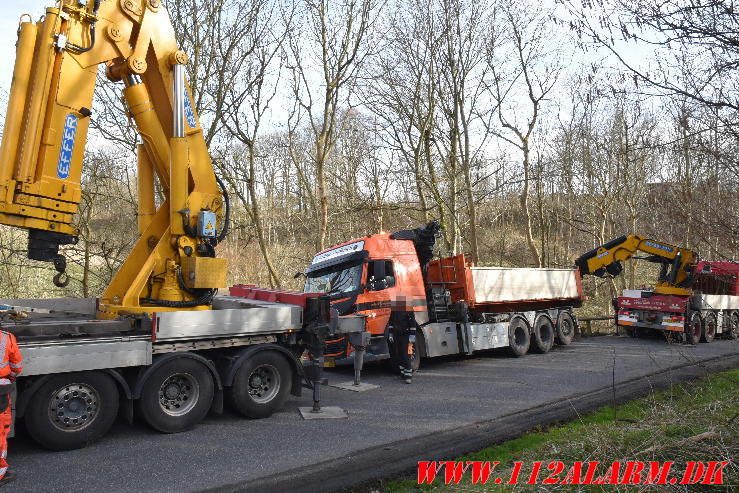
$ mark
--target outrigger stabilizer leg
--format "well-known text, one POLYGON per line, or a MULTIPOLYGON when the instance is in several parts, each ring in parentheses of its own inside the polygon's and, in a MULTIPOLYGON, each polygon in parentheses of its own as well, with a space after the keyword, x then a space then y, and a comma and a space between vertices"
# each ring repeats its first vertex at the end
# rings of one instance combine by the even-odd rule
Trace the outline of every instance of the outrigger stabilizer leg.
POLYGON ((350 344, 354 350, 353 354, 354 368, 354 380, 350 382, 345 382, 331 386, 344 390, 360 392, 379 388, 379 385, 370 384, 361 382, 361 372, 363 368, 364 356, 370 341, 370 333, 365 331, 349 333, 347 337, 350 344))
POLYGON ((312 390, 313 403, 312 407, 299 407, 299 411, 304 420, 319 419, 339 419, 348 417, 347 412, 338 407, 332 406, 321 407, 321 386, 327 384, 327 380, 323 376, 324 352, 325 342, 328 336, 336 333, 338 325, 338 313, 331 314, 329 298, 322 296, 308 301, 309 305, 306 309, 306 320, 310 320, 306 326, 307 346, 310 359, 304 366, 307 383, 312 390))

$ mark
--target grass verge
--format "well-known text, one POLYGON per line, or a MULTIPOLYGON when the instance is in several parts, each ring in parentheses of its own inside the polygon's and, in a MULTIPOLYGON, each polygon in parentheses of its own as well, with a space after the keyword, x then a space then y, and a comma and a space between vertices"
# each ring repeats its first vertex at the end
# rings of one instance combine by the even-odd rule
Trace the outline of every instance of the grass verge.
MULTIPOLYGON (((578 461, 598 461, 602 464, 609 464, 614 461, 674 461, 673 471, 683 472, 686 461, 730 461, 724 472, 724 486, 667 486, 661 485, 621 486, 525 485, 509 486, 492 484, 492 480, 485 485, 471 484, 469 472, 458 485, 443 485, 443 474, 431 485, 418 486, 416 477, 385 482, 370 487, 364 492, 405 493, 429 492, 444 493, 452 492, 547 491, 663 491, 668 488, 672 491, 739 491, 739 368, 698 380, 674 385, 667 389, 616 407, 606 407, 568 423, 543 429, 536 429, 520 437, 457 459, 461 461, 496 461, 501 462, 491 477, 509 478, 513 470, 513 461, 521 461, 525 464, 519 482, 526 482, 534 461, 563 461, 566 465, 578 461)), ((539 476, 540 481, 550 472, 544 469, 539 476)), ((560 478, 567 474, 566 468, 560 478)))

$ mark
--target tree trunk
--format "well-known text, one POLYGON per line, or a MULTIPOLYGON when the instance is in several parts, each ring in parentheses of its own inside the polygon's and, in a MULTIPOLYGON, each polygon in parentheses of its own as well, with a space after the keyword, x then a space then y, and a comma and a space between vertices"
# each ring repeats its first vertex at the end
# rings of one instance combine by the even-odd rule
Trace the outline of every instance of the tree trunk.
POLYGON ((326 154, 325 145, 327 137, 326 132, 319 133, 316 145, 316 170, 317 192, 319 205, 318 212, 318 229, 316 246, 318 251, 325 250, 328 225, 328 198, 326 193, 325 170, 325 164, 326 154))
POLYGON ((281 289, 281 283, 269 253, 262 222, 261 215, 256 188, 255 155, 255 150, 253 144, 248 145, 249 157, 249 174, 248 187, 252 220, 254 224, 257 234, 258 243, 269 274, 270 286, 273 288, 281 289))
POLYGON ((528 142, 524 140, 522 148, 524 158, 523 162, 524 172, 524 181, 521 196, 521 205, 524 213, 526 224, 525 230, 526 234, 527 242, 535 267, 542 267, 541 257, 534 238, 531 214, 529 207, 530 173, 530 151, 528 146, 528 142))

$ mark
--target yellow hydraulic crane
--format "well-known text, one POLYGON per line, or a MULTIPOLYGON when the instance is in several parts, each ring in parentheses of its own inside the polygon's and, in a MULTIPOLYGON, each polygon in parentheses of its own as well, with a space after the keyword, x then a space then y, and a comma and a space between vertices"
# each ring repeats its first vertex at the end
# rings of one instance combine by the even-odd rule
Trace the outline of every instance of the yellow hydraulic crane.
POLYGON ((138 147, 138 222, 139 238, 132 251, 103 294, 97 317, 110 320, 124 313, 149 313, 155 311, 209 309, 216 288, 225 287, 227 262, 215 256, 215 247, 228 230, 228 199, 215 174, 185 77, 188 56, 179 48, 168 13, 160 0, 60 0, 57 6, 47 8, 41 21, 21 20, 18 35, 17 52, 0 155, 0 223, 29 229, 28 258, 54 263, 59 274, 53 279, 58 286, 67 285, 66 262, 59 252, 59 246, 76 243, 78 232, 72 221, 81 199, 80 182, 98 67, 105 63, 107 79, 124 85, 123 96, 129 115, 137 126, 141 143, 138 147), (155 176, 164 192, 165 200, 157 209, 154 194, 155 176))
POLYGON ((617 276, 623 271, 623 262, 632 258, 637 258, 662 264, 662 269, 659 278, 654 290, 655 294, 678 295, 691 295, 690 285, 693 278, 693 269, 698 260, 697 254, 693 251, 634 234, 614 239, 595 249, 579 257, 575 262, 580 270, 581 275, 590 274, 600 277, 617 276), (633 257, 639 251, 649 255, 645 257, 633 257))

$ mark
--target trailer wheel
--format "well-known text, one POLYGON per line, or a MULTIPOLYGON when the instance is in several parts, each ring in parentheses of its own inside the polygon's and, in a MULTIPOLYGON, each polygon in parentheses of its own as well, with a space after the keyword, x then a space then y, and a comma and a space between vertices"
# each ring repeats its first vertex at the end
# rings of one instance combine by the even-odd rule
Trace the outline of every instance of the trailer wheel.
POLYGON ((571 314, 567 311, 561 311, 558 318, 556 329, 556 343, 562 345, 570 345, 575 335, 575 323, 571 314))
POLYGON ((209 411, 214 395, 214 382, 209 369, 194 359, 181 357, 169 360, 153 371, 143 384, 140 398, 136 403, 138 412, 147 424, 159 431, 166 433, 175 433, 185 431, 192 428, 202 421, 209 411))
POLYGON ((530 346, 531 340, 529 328, 525 321, 519 318, 516 318, 509 323, 509 347, 514 356, 519 357, 524 356, 528 351, 530 346))
POLYGON ((275 351, 264 350, 256 353, 245 361, 235 374, 233 384, 227 391, 229 401, 238 412, 246 417, 256 419, 269 417, 284 404, 292 386, 293 371, 289 363, 284 356, 275 351))
POLYGON ((729 339, 735 340, 739 338, 739 311, 734 311, 729 314, 729 320, 728 335, 729 339))
POLYGON ((555 336, 555 331, 553 323, 545 316, 541 316, 536 321, 532 330, 531 345, 531 351, 542 354, 546 353, 553 347, 555 336))
POLYGON ((696 345, 700 341, 703 331, 703 319, 698 311, 690 313, 689 322, 685 329, 686 342, 689 344, 696 345))
POLYGON ((115 382, 109 375, 99 372, 75 372, 55 375, 42 384, 30 399, 25 415, 26 428, 33 439, 42 446, 52 450, 69 450, 83 447, 101 438, 110 428, 117 417, 119 402, 119 394, 115 382))
POLYGON ((709 313, 704 317, 703 329, 701 337, 701 342, 709 343, 713 341, 715 337, 716 333, 717 325, 717 316, 713 313, 709 313))

